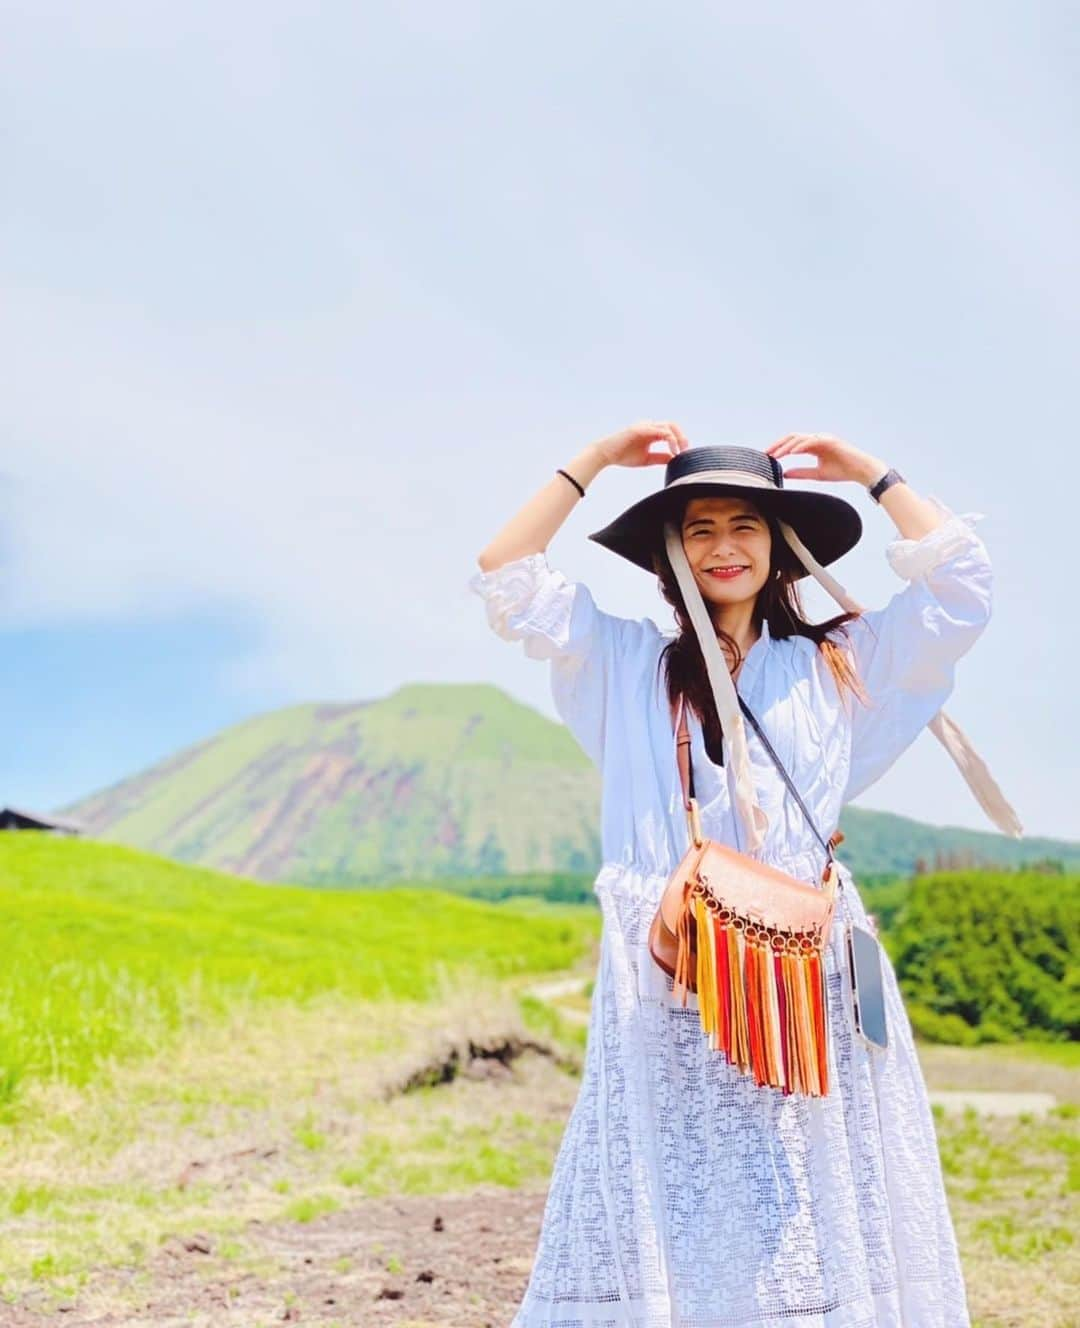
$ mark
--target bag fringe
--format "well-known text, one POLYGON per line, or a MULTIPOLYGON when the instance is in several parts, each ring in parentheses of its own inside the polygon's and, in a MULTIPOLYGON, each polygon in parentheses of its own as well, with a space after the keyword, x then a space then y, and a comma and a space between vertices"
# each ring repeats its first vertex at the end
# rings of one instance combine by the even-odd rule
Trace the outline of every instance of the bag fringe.
POLYGON ((804 935, 778 934, 732 916, 709 901, 703 889, 688 883, 676 925, 677 950, 673 989, 685 1008, 689 990, 696 990, 700 1025, 711 1050, 723 1052, 731 1064, 752 1075, 757 1085, 778 1087, 787 1095, 824 1096, 828 1091, 828 1026, 822 946, 804 935))

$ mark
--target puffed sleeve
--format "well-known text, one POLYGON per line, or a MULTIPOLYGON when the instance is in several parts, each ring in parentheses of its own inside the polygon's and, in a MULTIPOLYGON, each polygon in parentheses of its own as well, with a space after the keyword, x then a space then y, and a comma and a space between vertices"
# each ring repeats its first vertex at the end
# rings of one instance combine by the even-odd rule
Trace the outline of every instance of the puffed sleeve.
POLYGON ((564 574, 550 566, 545 552, 535 552, 504 564, 492 571, 473 574, 467 585, 483 598, 489 626, 505 641, 521 641, 527 657, 550 661, 551 690, 556 711, 593 762, 602 769, 606 715, 618 668, 627 664, 639 636, 651 624, 617 617, 600 610, 586 584, 569 580, 564 574))
POLYGON ((869 707, 853 698, 851 761, 844 802, 852 800, 883 775, 943 705, 954 687, 956 663, 971 647, 990 619, 992 600, 992 568, 986 548, 974 527, 984 514, 974 512, 958 516, 933 496, 928 499, 945 518, 944 523, 918 540, 895 538, 885 550, 892 569, 909 582, 881 609, 866 611, 845 626, 859 674, 870 701, 869 707))

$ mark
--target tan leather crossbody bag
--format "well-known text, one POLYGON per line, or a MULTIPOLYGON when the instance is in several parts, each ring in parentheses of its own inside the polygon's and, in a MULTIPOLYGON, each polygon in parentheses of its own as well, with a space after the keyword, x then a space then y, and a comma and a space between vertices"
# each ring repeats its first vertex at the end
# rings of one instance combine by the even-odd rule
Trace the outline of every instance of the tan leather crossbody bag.
POLYGON ((788 774, 745 702, 739 702, 824 848, 827 856, 820 889, 702 834, 693 780, 684 698, 677 705, 677 756, 691 843, 669 880, 649 932, 650 954, 672 980, 685 1008, 688 991, 696 992, 701 1025, 713 1049, 723 1051, 730 1062, 761 1084, 818 1097, 828 1092, 828 1018, 824 952, 829 939, 838 890, 843 888, 832 851, 842 838, 839 831, 825 841, 788 774))

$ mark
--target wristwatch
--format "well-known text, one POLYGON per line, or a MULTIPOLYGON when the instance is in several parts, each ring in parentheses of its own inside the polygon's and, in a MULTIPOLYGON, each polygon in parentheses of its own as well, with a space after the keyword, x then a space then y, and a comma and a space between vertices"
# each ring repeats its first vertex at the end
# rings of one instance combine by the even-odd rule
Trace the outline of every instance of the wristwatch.
POLYGON ((898 482, 906 482, 905 478, 898 470, 890 467, 882 477, 875 482, 872 486, 868 486, 870 496, 876 503, 880 501, 880 497, 889 487, 898 482))

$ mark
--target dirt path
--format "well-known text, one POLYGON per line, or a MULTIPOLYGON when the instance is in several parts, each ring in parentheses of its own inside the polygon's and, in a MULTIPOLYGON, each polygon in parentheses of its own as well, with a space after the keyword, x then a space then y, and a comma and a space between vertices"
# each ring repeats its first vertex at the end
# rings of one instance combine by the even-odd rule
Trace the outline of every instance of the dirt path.
POLYGON ((930 1090, 929 1095, 932 1104, 941 1106, 944 1110, 954 1112, 972 1108, 982 1115, 1017 1116, 1024 1114, 1043 1116, 1056 1105, 1057 1100, 1053 1094, 1041 1092, 984 1091, 961 1090, 930 1090))
POLYGON ((560 1016, 570 1023, 584 1026, 589 1024, 589 1011, 559 1004, 560 999, 569 996, 576 996, 581 993, 587 982, 587 978, 579 975, 532 985, 526 989, 529 994, 541 1001, 555 1004, 560 1016))
POLYGON ((540 1226, 545 1194, 498 1191, 461 1196, 375 1198, 307 1223, 250 1223, 244 1239, 250 1253, 266 1262, 264 1270, 238 1272, 209 1237, 169 1242, 137 1277, 119 1271, 100 1275, 75 1306, 46 1315, 27 1310, 0 1310, 0 1321, 8 1328, 39 1328, 45 1322, 80 1328, 198 1328, 239 1324, 245 1328, 289 1322, 324 1328, 334 1325, 370 1328, 429 1328, 505 1328, 524 1291, 540 1226), (121 1298, 128 1298, 131 1309, 115 1309, 121 1298), (145 1297, 134 1294, 142 1283, 148 1287, 145 1297))

